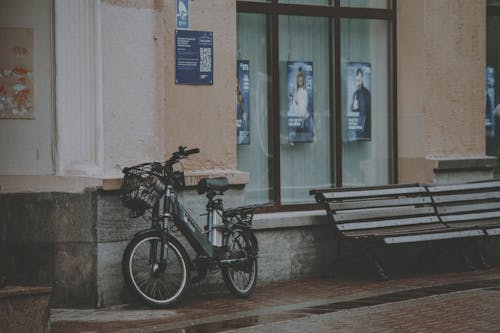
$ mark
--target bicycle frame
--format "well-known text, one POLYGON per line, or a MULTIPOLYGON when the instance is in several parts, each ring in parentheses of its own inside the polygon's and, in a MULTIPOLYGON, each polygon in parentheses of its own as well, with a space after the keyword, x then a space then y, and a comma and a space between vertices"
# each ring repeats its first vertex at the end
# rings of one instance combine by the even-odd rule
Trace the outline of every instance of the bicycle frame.
MULTIPOLYGON (((167 187, 164 199, 164 214, 163 218, 167 220, 171 219, 175 225, 185 237, 189 243, 197 253, 206 256, 210 258, 214 258, 214 248, 206 234, 201 229, 197 223, 195 222, 193 218, 177 199, 177 195, 173 187, 169 185, 167 187)), ((209 219, 212 212, 210 209, 207 213, 209 219)), ((211 233, 210 228, 206 233, 211 233)))

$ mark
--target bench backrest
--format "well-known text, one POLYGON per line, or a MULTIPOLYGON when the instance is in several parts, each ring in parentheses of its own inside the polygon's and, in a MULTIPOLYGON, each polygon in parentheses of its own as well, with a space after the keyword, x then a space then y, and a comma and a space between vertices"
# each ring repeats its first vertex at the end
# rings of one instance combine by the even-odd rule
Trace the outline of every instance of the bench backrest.
POLYGON ((477 226, 486 227, 490 225, 500 224, 500 181, 494 180, 454 185, 437 185, 428 187, 428 191, 432 196, 437 212, 440 216, 442 222, 452 227, 472 227, 477 226))
POLYGON ((432 200, 425 186, 415 184, 413 185, 397 185, 356 188, 334 188, 323 190, 314 190, 310 192, 327 211, 329 216, 333 221, 338 231, 344 235, 349 237, 382 236, 403 230, 407 232, 413 229, 417 231, 423 229, 437 228, 443 226, 438 217, 433 206, 432 200))

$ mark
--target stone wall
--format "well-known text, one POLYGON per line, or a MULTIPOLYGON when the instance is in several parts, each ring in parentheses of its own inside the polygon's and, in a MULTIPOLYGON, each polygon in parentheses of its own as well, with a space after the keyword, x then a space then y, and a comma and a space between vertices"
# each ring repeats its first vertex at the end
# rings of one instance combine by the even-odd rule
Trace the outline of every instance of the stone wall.
MULTIPOLYGON (((265 214, 256 218, 254 225, 260 249, 258 264, 259 268, 258 283, 317 276, 324 276, 331 273, 333 256, 332 230, 326 224, 326 218, 318 216, 304 216, 292 218, 286 214, 265 214)), ((97 274, 98 306, 108 306, 130 301, 130 295, 124 284, 122 274, 122 256, 127 244, 136 232, 149 227, 149 223, 141 218, 132 219, 128 217, 128 210, 121 205, 116 190, 98 193, 97 206, 97 274)), ((203 196, 196 194, 194 190, 182 191, 179 196, 180 200, 200 225, 205 225, 204 216, 200 216, 203 211, 206 200, 203 196)), ((220 273, 208 275, 206 280, 191 286, 190 291, 224 288, 222 278, 220 273)), ((233 187, 224 194, 224 202, 226 207, 234 207, 241 204, 243 197, 243 193, 240 187, 233 187)), ((176 234, 186 248, 191 259, 195 258, 195 253, 180 234, 176 234)))
MULTIPOLYGON (((0 211, 7 213, 0 215, 0 275, 7 275, 7 285, 45 285, 53 287, 52 302, 54 306, 89 307, 103 307, 129 302, 131 297, 124 284, 122 273, 122 256, 126 246, 136 232, 149 227, 149 223, 141 218, 133 219, 128 216, 128 210, 121 205, 118 192, 93 190, 78 194, 56 193, 22 194, 0 194, 0 211)), ((321 212, 262 214, 255 217, 254 224, 260 247, 259 262, 259 283, 316 276, 325 276, 331 274, 334 246, 332 230, 321 212)), ((206 201, 205 197, 197 195, 193 189, 180 193, 180 199, 201 226, 206 222, 201 215, 206 201)), ((223 288, 222 276, 218 273, 191 287, 192 291, 223 288)), ((243 197, 242 187, 236 186, 225 193, 225 207, 234 207, 241 204, 243 197)), ((191 259, 195 257, 194 252, 183 239, 191 259)))
POLYGON ((7 278, 7 285, 49 285, 54 287, 53 298, 55 305, 94 306, 96 302, 96 281, 95 277, 96 257, 95 213, 96 193, 91 191, 80 194, 54 193, 24 194, 8 194, 0 195, 0 259, 7 278))
MULTIPOLYGON (((104 307, 131 302, 132 298, 124 283, 122 275, 122 256, 127 244, 136 232, 149 227, 149 223, 140 218, 132 219, 128 216, 128 210, 121 205, 117 191, 99 191, 95 190, 79 194, 45 193, 0 195, 0 210, 7 213, 0 216, 0 275, 7 274, 7 285, 48 285, 53 287, 52 305, 68 307, 104 307)), ((317 211, 259 214, 254 217, 254 227, 260 250, 258 262, 259 267, 258 284, 282 280, 332 276, 334 272, 334 260, 337 253, 337 242, 334 237, 334 232, 322 210, 317 211)), ((390 265, 388 270, 400 273, 412 268, 418 256, 418 246, 406 246, 400 249, 395 248, 382 252, 390 265)), ((367 261, 353 257, 340 267, 339 275, 355 274, 356 278, 372 278, 374 273, 367 261)), ((205 219, 199 216, 206 200, 190 190, 181 193, 182 200, 202 225, 205 219)), ((209 275, 207 279, 190 287, 192 293, 209 290, 223 290, 223 281, 219 272, 209 275)), ((229 189, 225 196, 226 207, 234 207, 240 203, 242 191, 238 187, 229 189)), ((500 244, 497 239, 487 245, 490 259, 500 254, 500 244)), ((191 259, 196 255, 183 239, 191 259)), ((444 263, 458 258, 454 256, 442 259, 444 263)))

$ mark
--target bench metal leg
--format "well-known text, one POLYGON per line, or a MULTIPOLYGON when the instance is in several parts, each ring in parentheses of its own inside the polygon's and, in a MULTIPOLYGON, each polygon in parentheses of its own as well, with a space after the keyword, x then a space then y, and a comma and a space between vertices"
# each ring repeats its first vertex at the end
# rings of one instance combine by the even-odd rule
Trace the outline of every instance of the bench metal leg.
POLYGON ((469 244, 471 243, 464 239, 460 239, 457 243, 462 260, 463 266, 466 271, 472 271, 476 270, 476 268, 473 263, 473 262, 470 257, 469 253, 472 251, 470 251, 470 247, 469 244))
POLYGON ((480 239, 476 239, 475 242, 475 253, 477 257, 479 260, 479 264, 480 268, 484 269, 488 269, 492 267, 487 261, 484 255, 483 249, 481 245, 481 241, 480 239))
POLYGON ((378 261, 376 257, 373 260, 373 262, 375 266, 377 272, 378 280, 382 281, 386 281, 389 280, 389 277, 385 272, 379 261, 378 261))
POLYGON ((374 245, 364 248, 364 256, 368 259, 375 269, 377 276, 377 280, 381 281, 385 281, 389 280, 389 276, 386 273, 381 263, 377 254, 378 246, 374 245))

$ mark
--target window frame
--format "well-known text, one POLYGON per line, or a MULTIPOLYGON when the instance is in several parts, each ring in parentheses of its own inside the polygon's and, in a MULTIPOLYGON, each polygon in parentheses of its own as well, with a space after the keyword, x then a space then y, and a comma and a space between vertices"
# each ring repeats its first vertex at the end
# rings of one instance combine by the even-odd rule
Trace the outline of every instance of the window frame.
POLYGON ((279 17, 284 15, 297 16, 325 17, 329 19, 329 38, 330 42, 328 48, 330 62, 329 71, 330 92, 329 101, 332 114, 330 124, 330 143, 331 183, 338 187, 342 187, 342 113, 338 110, 342 110, 341 71, 341 19, 369 19, 382 20, 390 22, 388 41, 390 49, 389 70, 389 76, 393 82, 388 82, 389 122, 389 160, 388 177, 390 185, 396 183, 398 178, 397 155, 397 49, 396 9, 397 0, 388 0, 392 3, 389 9, 353 7, 344 7, 340 5, 341 0, 329 0, 330 5, 294 4, 280 3, 279 0, 271 0, 267 2, 257 2, 238 0, 236 4, 237 13, 260 14, 265 14, 268 20, 268 74, 271 78, 269 90, 269 104, 272 109, 269 113, 271 120, 268 130, 270 150, 273 156, 269 161, 270 165, 269 170, 270 198, 273 205, 260 210, 262 212, 277 212, 319 209, 318 205, 314 203, 300 204, 282 204, 281 194, 280 127, 279 36, 279 17))
MULTIPOLYGON (((487 37, 488 31, 487 32, 488 27, 488 18, 495 17, 496 17, 500 18, 500 4, 489 4, 491 5, 486 4, 486 16, 487 16, 485 24, 485 34, 487 37)), ((487 156, 488 148, 488 139, 489 138, 485 137, 485 152, 487 156)), ((500 171, 500 165, 495 168, 494 169, 495 177, 500 171)), ((486 55, 485 59, 487 65, 487 61, 488 45, 486 45, 486 55)), ((487 42, 487 38, 486 36, 486 40, 487 42)))

